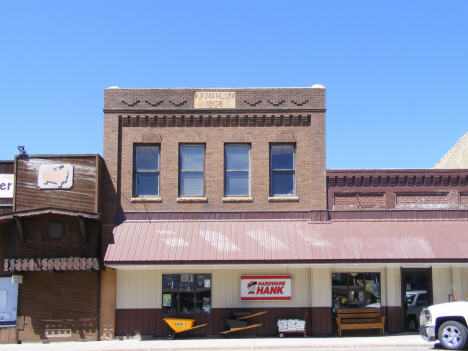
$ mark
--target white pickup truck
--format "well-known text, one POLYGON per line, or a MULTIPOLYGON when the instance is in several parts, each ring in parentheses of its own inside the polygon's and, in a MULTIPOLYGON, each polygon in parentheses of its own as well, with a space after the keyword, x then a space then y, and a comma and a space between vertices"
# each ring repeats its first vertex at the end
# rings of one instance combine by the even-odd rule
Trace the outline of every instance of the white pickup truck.
POLYGON ((432 342, 438 340, 444 349, 453 350, 459 350, 463 349, 467 346, 468 332, 467 324, 468 318, 468 302, 461 302, 445 303, 430 306, 422 310, 420 316, 420 334, 425 341, 432 342))

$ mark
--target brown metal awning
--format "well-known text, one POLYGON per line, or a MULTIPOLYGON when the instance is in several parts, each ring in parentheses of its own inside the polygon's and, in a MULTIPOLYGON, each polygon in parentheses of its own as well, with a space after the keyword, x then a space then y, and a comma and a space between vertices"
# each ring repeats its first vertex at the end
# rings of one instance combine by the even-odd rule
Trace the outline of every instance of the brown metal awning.
POLYGON ((103 262, 110 266, 131 265, 216 264, 295 263, 394 262, 468 262, 468 221, 341 221, 316 223, 300 220, 234 221, 214 220, 212 221, 127 221, 117 226, 113 231, 114 241, 109 245, 103 262))
POLYGON ((4 259, 4 271, 14 272, 21 271, 49 271, 56 270, 54 271, 77 270, 99 270, 99 259, 95 258, 88 258, 72 257, 70 258, 48 258, 26 259, 4 259))

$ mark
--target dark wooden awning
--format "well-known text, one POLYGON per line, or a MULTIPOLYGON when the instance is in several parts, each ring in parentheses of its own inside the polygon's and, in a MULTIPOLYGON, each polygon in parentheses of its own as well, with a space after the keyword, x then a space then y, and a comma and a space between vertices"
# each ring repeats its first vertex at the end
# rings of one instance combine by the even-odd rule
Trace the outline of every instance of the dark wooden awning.
POLYGON ((41 208, 39 209, 11 212, 4 214, 0 214, 0 223, 13 220, 15 218, 21 218, 26 217, 39 216, 49 214, 65 215, 69 216, 82 217, 86 218, 99 220, 101 218, 101 214, 97 213, 82 212, 63 209, 51 208, 41 208))
POLYGON ((4 259, 4 271, 14 272, 21 271, 47 271, 86 270, 100 270, 99 258, 91 258, 72 257, 68 258, 42 258, 20 259, 4 259))
POLYGON ((76 217, 79 221, 81 230, 82 238, 82 242, 86 244, 87 238, 87 232, 86 230, 85 219, 101 220, 101 214, 97 213, 82 212, 63 209, 51 208, 41 208, 32 210, 18 211, 12 212, 0 215, 0 224, 9 222, 14 221, 16 225, 17 230, 19 234, 19 242, 24 244, 25 238, 25 234, 23 222, 25 217, 29 217, 40 216, 50 214, 70 216, 76 217))

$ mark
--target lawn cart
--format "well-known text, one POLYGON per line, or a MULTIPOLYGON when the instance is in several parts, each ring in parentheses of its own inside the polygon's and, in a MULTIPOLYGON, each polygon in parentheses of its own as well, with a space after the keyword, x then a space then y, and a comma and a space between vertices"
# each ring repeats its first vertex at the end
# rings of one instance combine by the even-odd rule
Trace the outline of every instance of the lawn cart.
POLYGON ((205 326, 208 324, 204 324, 193 327, 193 325, 195 321, 194 319, 188 319, 170 318, 166 318, 164 319, 163 319, 169 326, 172 330, 169 330, 164 333, 165 337, 170 340, 174 339, 176 334, 205 326))
POLYGON ((237 311, 235 312, 230 312, 233 318, 222 318, 226 323, 228 329, 221 332, 221 336, 225 338, 229 337, 229 333, 245 330, 262 326, 262 323, 248 325, 248 319, 260 315, 267 313, 267 311, 260 312, 256 313, 252 313, 251 311, 237 311))

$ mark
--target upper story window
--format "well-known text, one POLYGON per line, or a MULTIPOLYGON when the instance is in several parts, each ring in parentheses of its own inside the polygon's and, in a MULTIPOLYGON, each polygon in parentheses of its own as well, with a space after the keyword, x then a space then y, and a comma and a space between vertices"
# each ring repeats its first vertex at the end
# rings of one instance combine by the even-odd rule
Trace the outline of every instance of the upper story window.
POLYGON ((225 196, 250 196, 250 145, 231 144, 225 146, 225 196))
POLYGON ((205 184, 204 180, 205 158, 205 145, 180 145, 180 164, 179 192, 181 197, 186 196, 204 196, 204 192, 205 184))
POLYGON ((296 194, 295 177, 295 145, 291 144, 272 144, 270 147, 270 190, 271 196, 290 196, 296 194))
POLYGON ((134 153, 134 194, 136 197, 149 196, 159 196, 160 162, 160 147, 157 145, 142 145, 140 146, 135 146, 134 153))

